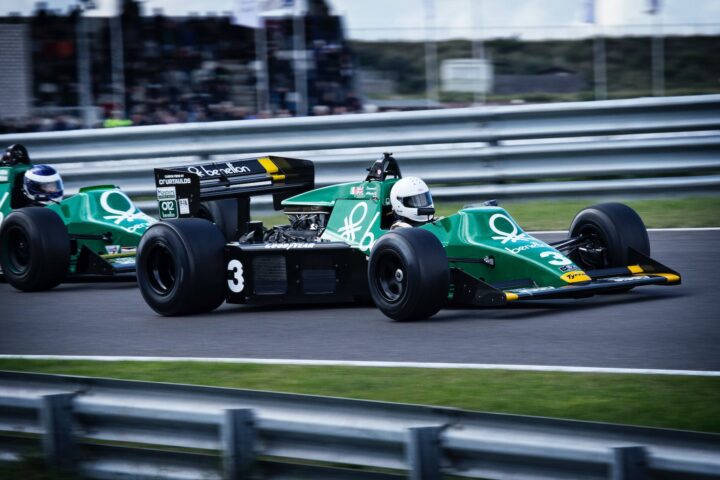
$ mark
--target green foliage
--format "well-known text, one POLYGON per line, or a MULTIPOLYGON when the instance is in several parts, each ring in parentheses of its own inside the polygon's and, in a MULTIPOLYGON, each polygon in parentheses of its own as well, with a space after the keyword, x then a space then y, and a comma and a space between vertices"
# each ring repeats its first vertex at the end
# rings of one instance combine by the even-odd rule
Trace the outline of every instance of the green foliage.
MULTIPOLYGON (((567 229, 576 213, 586 206, 609 201, 619 201, 627 204, 638 212, 648 228, 685 227, 720 227, 720 196, 708 197, 635 199, 577 199, 530 201, 501 201, 500 205, 508 211, 524 230, 552 230, 567 229)), ((437 205, 439 215, 448 215, 456 212, 464 204, 450 203, 437 205)))
POLYGON ((418 404, 435 405, 493 412, 534 415, 713 432, 720 432, 720 378, 652 375, 563 373, 482 370, 265 365, 181 362, 112 362, 25 360, 0 360, 0 369, 108 377, 124 379, 194 384, 289 392, 418 404))
MULTIPOLYGON (((619 201, 627 204, 639 212, 647 227, 659 228, 672 227, 720 227, 720 197, 716 196, 703 197, 632 199, 615 198, 611 201, 619 201)), ((506 209, 525 230, 544 230, 567 229, 574 215, 584 207, 609 200, 568 198, 561 200, 515 200, 501 201, 500 205, 506 209)), ((445 203, 436 201, 438 216, 447 216, 455 213, 465 205, 473 202, 469 201, 462 203, 451 202, 445 203)), ((263 221, 266 227, 287 224, 286 216, 280 212, 258 216, 254 219, 263 221)))
MULTIPOLYGON (((494 65, 495 74, 537 74, 549 68, 562 68, 579 74, 584 82, 586 92, 592 92, 593 68, 593 39, 569 40, 523 41, 516 39, 493 39, 485 42, 485 52, 494 65)), ((720 91, 720 62, 709 61, 711 53, 720 50, 720 36, 669 36, 664 39, 665 61, 665 81, 668 92, 707 93, 720 91)), ((356 41, 351 44, 360 68, 378 70, 398 82, 398 95, 425 95, 425 63, 424 46, 422 42, 393 41, 371 42, 356 41)), ((607 38, 606 49, 609 96, 616 98, 651 94, 651 37, 635 37, 607 38)), ((439 60, 472 57, 472 43, 466 40, 448 40, 437 43, 439 60)), ((553 95, 537 99, 522 95, 514 97, 532 101, 554 101, 591 99, 589 95, 567 98, 553 95)), ((490 96, 490 100, 502 101, 503 99, 490 96)))

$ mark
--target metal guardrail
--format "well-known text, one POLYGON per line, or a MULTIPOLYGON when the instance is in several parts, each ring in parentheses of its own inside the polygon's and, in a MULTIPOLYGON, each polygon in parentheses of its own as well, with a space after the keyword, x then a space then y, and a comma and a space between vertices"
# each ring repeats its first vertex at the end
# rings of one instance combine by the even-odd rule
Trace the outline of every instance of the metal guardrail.
POLYGON ((439 479, 445 476, 494 479, 591 478, 631 479, 654 478, 720 478, 720 435, 534 417, 473 412, 451 409, 256 391, 0 371, 0 461, 19 461, 32 450, 41 451, 51 464, 89 478, 187 479, 191 478, 344 479, 439 479))
POLYGON ((24 143, 36 162, 58 164, 71 193, 81 186, 105 181, 118 184, 135 198, 153 196, 152 167, 208 159, 212 156, 298 152, 316 162, 319 186, 362 178, 363 169, 384 149, 412 147, 409 152, 397 153, 405 174, 419 175, 430 183, 443 186, 433 193, 440 199, 465 199, 487 194, 494 196, 536 196, 564 194, 636 192, 640 183, 643 192, 701 188, 720 192, 718 176, 706 174, 720 170, 720 95, 691 96, 535 105, 488 107, 409 112, 166 125, 142 127, 21 134, 0 136, 0 144, 24 143), (337 149, 363 149, 353 154, 341 153, 337 149), (638 182, 625 176, 648 178, 648 182, 638 182), (595 181, 590 179, 608 176, 617 178, 595 181), (426 145, 443 145, 447 147, 427 149, 426 145))

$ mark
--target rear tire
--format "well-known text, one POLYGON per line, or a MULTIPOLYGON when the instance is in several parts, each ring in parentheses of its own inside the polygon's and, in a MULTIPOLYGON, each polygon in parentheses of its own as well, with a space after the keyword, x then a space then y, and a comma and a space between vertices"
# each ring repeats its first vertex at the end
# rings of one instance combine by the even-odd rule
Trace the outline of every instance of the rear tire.
POLYGON ((71 244, 67 228, 58 214, 48 208, 40 207, 28 207, 13 211, 5 219, 0 230, 0 263, 6 281, 16 288, 23 291, 41 291, 53 288, 59 284, 67 277, 70 266, 71 244))
POLYGON ((449 285, 449 273, 447 255, 442 245, 436 236, 427 230, 412 228, 394 230, 380 238, 374 246, 369 260, 368 277, 370 294, 375 305, 387 316, 396 321, 420 320, 435 315, 447 300, 449 285))
POLYGON ((198 214, 198 218, 206 219, 216 224, 225 238, 227 242, 235 241, 238 229, 238 199, 223 199, 211 201, 201 203, 198 214))
POLYGON ((569 233, 570 237, 581 235, 587 235, 594 240, 586 251, 578 251, 570 257, 583 268, 588 270, 614 267, 627 266, 631 260, 630 253, 630 247, 647 256, 650 256, 650 245, 646 227, 638 214, 629 206, 619 203, 605 203, 589 207, 579 212, 572 222, 569 233), (597 253, 602 251, 602 254, 592 254, 593 251, 597 253))
POLYGON ((154 224, 145 232, 138 245, 137 270, 138 282, 142 296, 150 307, 161 315, 171 316, 210 312, 224 302, 226 290, 226 272, 224 266, 224 247, 226 242, 217 226, 204 219, 190 218, 189 219, 169 220, 154 224))

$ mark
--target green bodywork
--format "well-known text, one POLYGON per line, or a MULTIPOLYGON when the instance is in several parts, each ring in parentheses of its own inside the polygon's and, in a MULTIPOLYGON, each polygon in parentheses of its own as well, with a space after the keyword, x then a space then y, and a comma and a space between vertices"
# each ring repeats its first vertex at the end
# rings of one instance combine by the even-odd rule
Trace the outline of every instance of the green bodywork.
MULTIPOLYGON (((561 287, 585 277, 581 269, 568 258, 546 243, 527 234, 521 228, 504 209, 496 206, 467 207, 453 215, 437 219, 420 227, 434 233, 445 248, 451 267, 455 267, 487 283, 494 284, 525 279, 534 286, 551 287, 561 287)), ((289 198, 282 203, 287 211, 292 211, 294 207, 319 207, 332 208, 322 239, 345 242, 369 255, 372 246, 381 236, 389 232, 393 220, 389 197, 390 191, 396 179, 377 180, 340 184, 317 189, 289 198)))
MULTIPOLYGON (((142 235, 155 220, 144 213, 134 205, 130 198, 117 187, 112 185, 82 187, 77 194, 45 207, 55 211, 64 222, 72 239, 76 242, 71 261, 71 272, 75 273, 77 257, 83 245, 93 252, 103 256, 108 262, 116 264, 134 264, 134 258, 125 258, 125 255, 115 256, 122 253, 134 253, 142 235), (99 237, 103 236, 105 240, 97 238, 78 238, 79 235, 99 237)), ((32 166, 20 164, 10 167, 0 167, 0 225, 10 212, 20 205, 13 205, 13 190, 19 187, 17 178, 32 166)))

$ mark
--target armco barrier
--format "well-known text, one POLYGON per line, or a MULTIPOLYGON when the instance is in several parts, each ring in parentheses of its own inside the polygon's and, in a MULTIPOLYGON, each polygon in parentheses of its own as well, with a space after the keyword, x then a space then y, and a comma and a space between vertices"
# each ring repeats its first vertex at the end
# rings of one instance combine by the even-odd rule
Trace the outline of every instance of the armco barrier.
POLYGON ((451 409, 256 391, 25 373, 0 372, 0 461, 13 462, 40 450, 51 465, 90 478, 159 478, 174 479, 205 478, 390 479, 394 478, 439 479, 445 476, 494 479, 593 478, 629 479, 656 478, 720 478, 720 435, 543 418, 473 412, 451 409))
POLYGON ((654 98, 517 106, 483 107, 412 112, 239 121, 7 135, 0 136, 0 146, 15 143, 27 144, 34 161, 58 165, 72 193, 83 185, 101 182, 117 183, 135 198, 153 196, 152 167, 234 155, 298 153, 317 163, 318 185, 361 179, 364 168, 384 150, 398 148, 408 150, 397 154, 404 172, 425 178, 430 183, 444 187, 435 195, 447 200, 471 198, 489 191, 492 196, 544 196, 562 194, 661 192, 668 189, 720 191, 717 175, 720 169, 720 95, 654 98), (651 179, 638 190, 638 182, 625 182, 627 176, 651 179), (357 149, 352 154, 338 149, 357 149))

